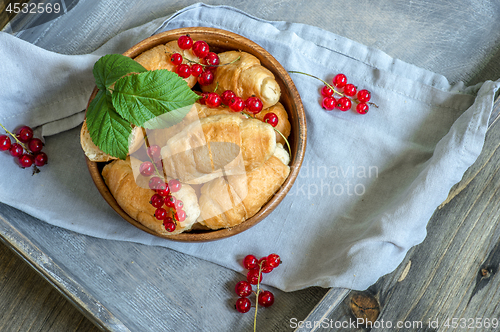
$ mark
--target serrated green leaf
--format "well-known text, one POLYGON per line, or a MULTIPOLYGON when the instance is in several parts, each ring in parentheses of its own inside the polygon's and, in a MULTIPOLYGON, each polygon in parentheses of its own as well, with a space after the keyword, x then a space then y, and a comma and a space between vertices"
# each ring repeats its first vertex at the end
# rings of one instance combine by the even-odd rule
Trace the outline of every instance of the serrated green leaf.
POLYGON ((161 115, 177 110, 177 115, 168 120, 177 119, 181 120, 186 113, 185 108, 189 112, 189 107, 200 97, 191 90, 185 81, 176 74, 167 70, 155 70, 120 78, 116 83, 113 90, 112 99, 113 105, 118 113, 125 119, 137 126, 143 127, 149 129, 156 129, 168 126, 162 118, 161 115))
POLYGON ((92 140, 103 152, 120 159, 125 159, 129 151, 128 140, 132 130, 130 123, 122 118, 114 109, 112 104, 110 92, 99 90, 96 96, 89 105, 86 115, 87 126, 92 140))
POLYGON ((96 62, 93 69, 93 73, 98 89, 105 90, 108 88, 120 78, 131 73, 140 73, 148 71, 144 67, 134 60, 126 56, 119 54, 110 54, 102 57, 96 62))

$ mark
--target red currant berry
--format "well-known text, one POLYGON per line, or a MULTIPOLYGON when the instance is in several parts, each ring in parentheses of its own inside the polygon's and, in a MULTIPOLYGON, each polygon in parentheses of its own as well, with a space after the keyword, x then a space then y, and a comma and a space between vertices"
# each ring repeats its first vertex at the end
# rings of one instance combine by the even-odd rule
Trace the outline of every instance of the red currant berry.
POLYGON ((36 138, 32 138, 28 143, 28 148, 34 153, 36 153, 41 151, 43 147, 43 143, 40 139, 36 138))
POLYGON ((274 268, 278 267, 281 262, 280 256, 274 253, 267 256, 267 261, 268 265, 274 268))
POLYGON ((177 42, 178 45, 181 49, 186 50, 192 47, 193 46, 193 42, 192 38, 188 35, 184 35, 178 38, 177 42))
POLYGON ((168 183, 168 184, 170 188, 172 193, 177 192, 181 189, 182 185, 181 182, 176 179, 171 179, 168 183))
POLYGON ((183 62, 183 58, 181 54, 179 53, 173 53, 170 59, 171 63, 175 65, 179 65, 183 62))
POLYGON ((357 95, 357 99, 361 102, 363 103, 367 103, 371 98, 371 93, 367 90, 363 89, 363 90, 358 91, 357 95))
POLYGON ((224 104, 229 106, 230 103, 232 99, 236 97, 236 94, 231 90, 225 90, 221 95, 222 101, 224 104))
POLYGON ((140 174, 144 176, 151 176, 154 172, 155 170, 152 162, 148 161, 142 162, 139 168, 140 174))
POLYGON ((12 143, 9 149, 10 154, 14 157, 20 157, 23 155, 24 151, 21 145, 17 143, 12 143))
POLYGON ((262 278, 262 273, 260 273, 259 268, 255 268, 248 271, 247 276, 247 280, 250 284, 254 284, 254 285, 261 282, 262 278))
POLYGON ((36 166, 41 167, 47 164, 48 159, 47 155, 43 152, 40 152, 35 155, 35 161, 34 161, 36 166))
POLYGON ((162 207, 165 201, 164 197, 156 193, 151 198, 151 199, 150 203, 153 207, 158 208, 162 207))
POLYGON ((343 74, 339 74, 335 76, 333 80, 333 85, 339 88, 343 88, 347 83, 347 79, 345 75, 343 74))
POLYGON ((352 104, 351 100, 349 98, 345 97, 341 97, 337 102, 337 108, 342 111, 346 111, 350 109, 352 104))
POLYGON ((324 97, 322 101, 322 107, 327 110, 333 110, 335 107, 337 103, 337 101, 334 97, 330 96, 331 97, 324 97))
POLYGON ((8 151, 11 146, 11 141, 9 137, 5 135, 1 135, 0 138, 0 151, 8 151))
POLYGON ((262 102, 258 97, 252 97, 254 96, 247 98, 246 102, 245 100, 246 105, 246 109, 251 113, 253 114, 257 114, 261 111, 263 107, 263 103, 262 102))
POLYGON ((164 220, 167 216, 167 211, 165 209, 161 208, 157 208, 154 215, 156 219, 160 220, 164 220))
POLYGON ((252 294, 252 285, 247 281, 240 281, 236 284, 235 289, 235 291, 238 296, 242 297, 246 297, 252 294))
POLYGON ((177 219, 179 222, 183 222, 186 218, 186 214, 184 210, 177 210, 175 214, 176 221, 177 219))
POLYGON ((183 202, 180 200, 176 200, 175 205, 175 209, 178 210, 182 210, 183 208, 183 202))
POLYGON ((157 194, 161 195, 161 196, 165 197, 169 196, 170 192, 170 190, 167 184, 163 183, 164 184, 160 184, 156 190, 157 194))
POLYGON ((346 84, 344 88, 344 94, 347 96, 351 97, 357 94, 357 89, 355 85, 348 83, 350 84, 346 84))
POLYGON ((197 100, 199 101, 198 102, 202 105, 206 105, 206 98, 208 97, 208 93, 204 92, 200 94, 199 94, 201 98, 197 100))
POLYGON ((155 177, 150 178, 149 183, 149 188, 153 190, 155 190, 161 187, 162 184, 165 184, 163 180, 160 178, 155 176, 155 177))
POLYGON ((189 78, 187 77, 191 76, 191 67, 187 64, 179 64, 176 69, 176 73, 182 78, 189 78))
POLYGON ((263 121, 270 124, 271 126, 276 127, 278 123, 279 119, 277 115, 275 113, 269 112, 264 116, 263 121))
POLYGON ((235 307, 238 312, 243 313, 247 313, 251 308, 251 303, 249 299, 245 297, 240 297, 242 298, 238 298, 236 301, 235 307))
POLYGON ((220 63, 220 61, 218 55, 212 52, 208 52, 206 56, 204 57, 204 61, 208 66, 212 66, 214 67, 219 65, 220 63))
POLYGON ((162 160, 161 159, 161 148, 157 145, 152 145, 147 148, 147 153, 150 158, 154 161, 162 160))
POLYGON ((22 167, 24 168, 32 166, 34 162, 34 157, 31 155, 27 154, 23 154, 20 158, 19 156, 19 162, 21 166, 22 167))
POLYGON ((204 58, 209 52, 209 45, 204 41, 197 41, 193 43, 192 49, 193 51, 196 56, 200 58, 204 58))
POLYGON ((164 201, 165 205, 170 208, 175 208, 176 198, 174 196, 170 195, 166 197, 164 201))
POLYGON ((30 127, 26 126, 22 126, 22 127, 18 129, 17 133, 17 137, 22 143, 27 142, 33 138, 33 131, 30 127))
POLYGON ((213 83, 215 77, 213 72, 209 70, 205 70, 199 75, 198 79, 198 83, 203 86, 206 86, 211 84, 212 83, 213 83))
POLYGON ((243 260, 243 265, 247 270, 253 269, 258 267, 258 262, 257 258, 253 255, 247 255, 243 260))
POLYGON ((331 88, 325 85, 325 87, 324 85, 321 91, 321 95, 324 97, 329 97, 333 96, 334 92, 331 88))
POLYGON ((362 114, 366 114, 368 112, 369 108, 368 104, 364 103, 359 103, 356 107, 356 109, 357 113, 362 114))
POLYGON ((259 293, 258 300, 259 305, 263 306, 264 307, 270 307, 274 302, 274 295, 269 291, 263 291, 259 293))
POLYGON ((200 75, 203 71, 203 67, 199 64, 196 63, 191 65, 191 74, 192 76, 199 77, 200 75))
POLYGON ((231 111, 236 112, 241 112, 246 106, 245 102, 242 98, 235 96, 237 97, 232 98, 228 105, 231 111))
POLYGON ((170 217, 166 217, 163 224, 164 224, 165 229, 169 232, 171 232, 175 231, 176 227, 176 225, 172 218, 170 217))
POLYGON ((217 93, 213 92, 212 92, 208 94, 208 95, 205 102, 208 107, 213 108, 219 107, 222 103, 222 99, 221 98, 217 93))
POLYGON ((274 268, 270 266, 267 261, 267 257, 264 257, 259 260, 259 264, 263 273, 270 273, 273 269, 274 268))

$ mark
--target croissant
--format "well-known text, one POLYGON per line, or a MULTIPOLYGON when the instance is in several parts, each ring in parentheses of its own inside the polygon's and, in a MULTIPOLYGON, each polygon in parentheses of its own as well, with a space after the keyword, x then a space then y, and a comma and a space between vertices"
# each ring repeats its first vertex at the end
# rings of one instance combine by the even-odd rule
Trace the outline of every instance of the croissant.
MULTIPOLYGON (((86 120, 84 120, 81 129, 80 136, 80 140, 81 146, 85 154, 89 160, 96 162, 104 162, 116 159, 116 158, 103 152, 99 147, 95 145, 90 136, 87 126, 86 120)), ((142 129, 141 127, 134 127, 131 134, 129 138, 129 153, 135 152, 141 145, 143 140, 142 129)))
POLYGON ((278 143, 285 144, 285 140, 283 136, 287 139, 290 134, 291 130, 291 125, 288 118, 288 114, 282 104, 279 102, 274 105, 268 108, 263 110, 259 113, 255 115, 256 118, 263 121, 266 114, 271 112, 277 115, 278 119, 278 123, 275 129, 281 133, 276 132, 276 140, 278 143))
MULTIPOLYGON (((198 219, 199 223, 212 229, 216 229, 232 227, 255 215, 280 187, 288 176, 291 169, 276 156, 272 156, 260 167, 246 174, 218 178, 203 185, 199 202, 201 213, 198 219)), ((285 150, 280 148, 285 154, 287 154, 285 150)))
MULTIPOLYGON (((175 71, 176 66, 170 60, 173 53, 180 53, 183 57, 183 63, 189 64, 189 60, 196 62, 201 60, 193 53, 192 49, 184 50, 179 47, 176 40, 163 44, 161 44, 138 55, 134 60, 141 64, 145 69, 150 70, 166 69, 170 71, 175 71)), ((197 82, 197 78, 192 75, 184 79, 191 89, 197 82)))
MULTIPOLYGON (((178 200, 183 201, 183 208, 186 213, 186 219, 182 222, 177 221, 177 226, 174 232, 169 232, 164 229, 163 222, 154 217, 155 209, 149 202, 155 191, 137 184, 131 164, 130 157, 125 160, 116 160, 108 164, 103 168, 102 175, 107 186, 119 205, 128 215, 156 233, 164 235, 174 235, 189 230, 196 221, 200 213, 197 196, 194 189, 190 185, 183 184, 180 190, 171 194, 178 200)), ((136 180, 140 182, 140 177, 136 180)), ((147 178, 142 179, 147 181, 147 178)))
POLYGON ((215 71, 215 78, 213 83, 202 87, 203 92, 216 92, 220 94, 227 90, 232 90, 238 96, 245 99, 253 95, 260 98, 263 103, 263 108, 267 108, 275 104, 279 101, 281 93, 280 88, 272 72, 262 66, 258 58, 248 53, 240 51, 229 51, 218 54, 221 65, 218 66, 215 71))
POLYGON ((167 144, 162 148, 161 152, 165 174, 171 177, 176 178, 183 183, 198 184, 204 183, 222 175, 244 173, 259 167, 272 156, 276 148, 275 134, 273 128, 268 124, 256 119, 243 119, 240 115, 232 114, 221 114, 203 118, 190 124, 177 134, 168 140, 167 144))

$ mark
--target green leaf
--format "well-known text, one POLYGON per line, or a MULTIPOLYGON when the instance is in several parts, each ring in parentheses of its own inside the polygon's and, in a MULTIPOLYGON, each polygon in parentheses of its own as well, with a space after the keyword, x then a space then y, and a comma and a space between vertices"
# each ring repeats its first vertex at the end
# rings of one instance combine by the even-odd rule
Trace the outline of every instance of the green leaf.
POLYGON ((108 88, 120 78, 131 73, 141 73, 147 71, 144 67, 134 60, 126 56, 119 54, 110 54, 102 57, 96 62, 93 69, 93 73, 98 89, 105 90, 108 88))
POLYGON ((180 121, 189 110, 190 106, 200 97, 191 90, 185 81, 176 74, 167 70, 155 70, 120 78, 116 83, 113 90, 112 99, 112 103, 116 110, 122 117, 135 125, 149 129, 153 129, 164 128, 172 124, 172 121, 180 121), (177 111, 170 117, 159 117, 163 114, 168 113, 173 111, 177 111))
POLYGON ((89 105, 86 115, 87 126, 92 140, 103 152, 120 159, 124 159, 128 156, 129 148, 128 141, 132 131, 132 128, 129 122, 120 117, 113 107, 110 92, 99 90, 96 96, 89 105))

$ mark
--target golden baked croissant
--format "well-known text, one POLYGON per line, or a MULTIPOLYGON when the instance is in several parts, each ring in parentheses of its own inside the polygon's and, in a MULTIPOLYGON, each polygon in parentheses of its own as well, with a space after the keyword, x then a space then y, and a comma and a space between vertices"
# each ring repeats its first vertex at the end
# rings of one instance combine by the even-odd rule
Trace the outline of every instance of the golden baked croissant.
POLYGON ((238 96, 244 99, 253 96, 260 98, 263 103, 263 108, 267 108, 275 104, 279 101, 281 94, 280 88, 272 72, 262 66, 258 58, 248 53, 240 51, 230 51, 219 53, 220 64, 215 71, 215 78, 213 83, 202 87, 203 92, 216 92, 220 94, 227 90, 231 90, 238 96))
MULTIPOLYGON (((263 110, 259 113, 255 115, 256 118, 263 121, 264 118, 267 113, 274 113, 278 118, 278 123, 275 129, 279 131, 286 139, 290 135, 291 129, 291 125, 288 118, 288 114, 282 104, 279 102, 274 105, 268 108, 263 110)), ((278 143, 285 144, 285 139, 276 131, 276 140, 278 143)))
POLYGON ((184 183, 195 184, 204 183, 222 175, 244 173, 259 167, 272 156, 276 148, 275 132, 272 127, 268 124, 256 119, 244 119, 238 114, 221 114, 203 118, 190 124, 177 134, 168 140, 167 144, 162 148, 161 152, 165 174, 184 183))
MULTIPOLYGON (((145 69, 150 70, 166 69, 170 71, 175 71, 176 66, 170 60, 173 53, 180 53, 183 58, 183 63, 190 64, 189 60, 197 62, 201 60, 193 53, 192 49, 184 50, 179 47, 176 40, 163 44, 161 44, 138 55, 134 60, 141 64, 145 69)), ((192 75, 184 79, 191 88, 197 83, 197 78, 192 75)))
MULTIPOLYGON (((246 174, 230 176, 218 178, 203 185, 199 202, 201 213, 197 221, 201 224, 213 229, 226 228, 235 226, 255 215, 280 187, 288 176, 290 168, 285 164, 276 155, 268 159, 264 165, 246 174)), ((284 149, 280 148, 284 153, 288 155, 284 149)))
MULTIPOLYGON (((171 194, 178 200, 183 201, 183 209, 186 213, 186 219, 181 222, 177 221, 177 226, 174 232, 170 232, 166 231, 162 221, 155 218, 154 214, 156 209, 149 203, 155 191, 137 184, 131 165, 130 157, 125 160, 115 160, 105 166, 102 172, 103 177, 107 186, 119 205, 128 215, 156 233, 166 235, 174 235, 190 229, 197 219, 200 213, 195 190, 189 185, 183 184, 180 190, 171 194)), ((147 181, 147 177, 142 180, 147 181)))

